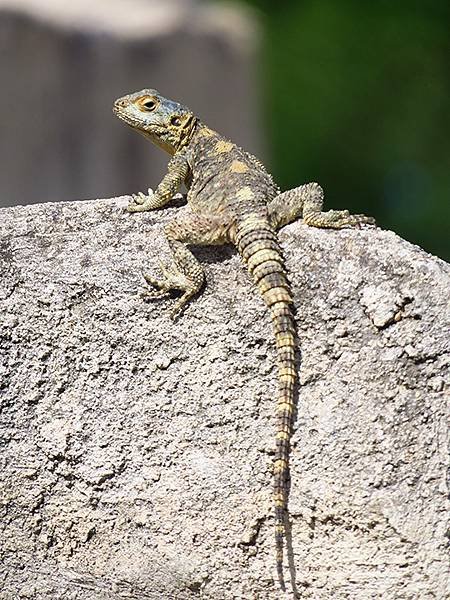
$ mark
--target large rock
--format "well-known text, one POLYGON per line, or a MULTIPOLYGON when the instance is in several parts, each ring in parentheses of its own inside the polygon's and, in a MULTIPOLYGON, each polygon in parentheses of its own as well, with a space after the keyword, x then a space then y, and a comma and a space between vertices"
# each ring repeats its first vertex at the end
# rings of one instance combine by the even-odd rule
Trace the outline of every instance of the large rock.
MULTIPOLYGON (((1 210, 1 289, 2 511, 0 546, 0 598, 63 599, 281 599, 274 576, 271 456, 274 444, 276 378, 274 347, 268 315, 237 255, 225 248, 197 250, 207 269, 207 289, 174 325, 167 316, 168 302, 146 303, 138 295, 144 287, 140 271, 156 272, 169 253, 160 228, 179 208, 131 216, 124 211, 127 198, 18 207, 1 210)), ((449 266, 389 232, 371 228, 336 232, 313 229, 296 222, 281 233, 294 293, 303 357, 297 419, 292 456, 292 550, 297 588, 304 599, 444 599, 447 579, 445 470, 448 465, 445 390, 449 354, 448 317, 449 266)))
POLYGON ((0 0, 0 112, 1 118, 0 153, 0 205, 114 195, 145 190, 161 176, 165 159, 160 151, 152 149, 146 140, 135 134, 114 117, 111 110, 113 100, 126 93, 146 87, 158 88, 164 95, 185 102, 207 122, 245 147, 258 153, 261 149, 257 132, 259 110, 255 82, 255 53, 258 37, 254 19, 238 6, 224 8, 195 0, 0 0))

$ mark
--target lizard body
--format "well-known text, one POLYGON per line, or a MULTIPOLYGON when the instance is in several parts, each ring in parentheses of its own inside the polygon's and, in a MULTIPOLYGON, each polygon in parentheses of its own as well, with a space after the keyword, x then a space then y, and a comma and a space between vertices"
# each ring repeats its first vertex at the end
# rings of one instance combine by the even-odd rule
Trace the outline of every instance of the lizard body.
POLYGON ((173 266, 162 267, 164 276, 161 280, 145 274, 145 279, 153 288, 148 294, 152 298, 165 296, 172 290, 180 290, 181 294, 172 311, 172 317, 176 317, 191 298, 200 291, 204 282, 203 269, 186 245, 233 244, 237 248, 257 286, 271 315, 277 350, 279 389, 277 404, 277 427, 274 466, 274 490, 276 561, 279 580, 283 588, 283 543, 287 518, 290 440, 294 413, 294 387, 297 376, 295 323, 291 306, 292 299, 283 258, 276 231, 280 227, 302 216, 305 223, 318 227, 338 228, 374 222, 372 218, 333 210, 322 213, 323 193, 319 184, 311 183, 282 193, 259 160, 206 126, 187 107, 162 97, 156 90, 146 89, 117 99, 113 109, 117 116, 171 155, 167 172, 153 194, 135 194, 128 208, 131 213, 152 210, 166 205, 184 182, 187 189, 187 201, 191 210, 189 214, 166 225, 165 232, 173 257, 173 266))

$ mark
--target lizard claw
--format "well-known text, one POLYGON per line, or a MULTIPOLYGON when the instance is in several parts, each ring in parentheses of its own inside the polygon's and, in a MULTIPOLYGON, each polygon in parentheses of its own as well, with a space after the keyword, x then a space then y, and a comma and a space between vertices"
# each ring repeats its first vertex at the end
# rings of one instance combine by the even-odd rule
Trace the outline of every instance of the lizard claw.
POLYGON ((374 218, 361 214, 353 215, 351 214, 344 218, 339 226, 342 228, 349 227, 353 227, 358 229, 362 229, 362 225, 376 225, 376 222, 374 218))
POLYGON ((150 300, 162 298, 168 296, 172 288, 167 280, 158 279, 148 274, 143 272, 142 274, 145 280, 153 289, 144 290, 140 295, 145 300, 150 300))
POLYGON ((166 287, 166 282, 153 277, 146 273, 142 273, 143 276, 146 282, 151 286, 158 289, 162 289, 162 288, 166 287))
POLYGON ((177 300, 169 314, 172 321, 174 321, 179 317, 185 306, 189 301, 192 297, 194 293, 193 291, 186 291, 186 293, 184 294, 177 300))
POLYGON ((376 226, 376 222, 375 218, 361 214, 357 214, 359 215, 353 215, 353 217, 358 225, 367 224, 376 226))
POLYGON ((163 298, 169 295, 169 292, 165 290, 146 290, 140 293, 140 297, 145 300, 151 300, 163 298))
POLYGON ((322 227, 326 228, 339 229, 351 227, 361 228, 361 225, 366 224, 375 225, 375 219, 362 214, 356 215, 350 214, 348 210, 330 210, 325 212, 313 212, 304 216, 304 222, 309 225, 317 227, 322 227))
POLYGON ((143 192, 139 192, 139 193, 132 196, 135 204, 142 204, 145 202, 146 196, 143 192))

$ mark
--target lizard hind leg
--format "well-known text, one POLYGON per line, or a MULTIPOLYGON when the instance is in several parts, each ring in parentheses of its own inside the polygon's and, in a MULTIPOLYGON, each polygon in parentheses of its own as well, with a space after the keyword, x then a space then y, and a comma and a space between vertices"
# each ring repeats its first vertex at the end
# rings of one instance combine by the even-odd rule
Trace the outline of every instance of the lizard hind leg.
POLYGON ((324 195, 323 190, 319 184, 314 183, 308 183, 280 193, 268 203, 268 212, 270 221, 273 227, 277 229, 294 221, 301 217, 304 211, 304 207, 312 204, 319 207, 319 212, 323 204, 324 195))
POLYGON ((204 216, 189 214, 183 218, 169 223, 165 226, 164 230, 172 255, 173 262, 169 265, 161 264, 162 278, 156 278, 144 273, 144 279, 153 287, 145 295, 152 299, 167 296, 172 290, 181 291, 181 295, 174 305, 170 314, 172 319, 176 319, 189 301, 200 291, 203 286, 205 278, 203 268, 191 251, 187 248, 186 244, 203 245, 227 243, 227 223, 224 219, 212 216, 204 216))
POLYGON ((331 228, 338 229, 346 227, 358 227, 362 224, 375 224, 375 220, 371 217, 363 215, 352 215, 346 210, 335 210, 323 211, 324 198, 324 194, 323 190, 319 184, 312 182, 284 192, 277 195, 268 205, 268 211, 271 222, 274 227, 279 228, 303 216, 304 223, 310 226, 322 228, 331 228))

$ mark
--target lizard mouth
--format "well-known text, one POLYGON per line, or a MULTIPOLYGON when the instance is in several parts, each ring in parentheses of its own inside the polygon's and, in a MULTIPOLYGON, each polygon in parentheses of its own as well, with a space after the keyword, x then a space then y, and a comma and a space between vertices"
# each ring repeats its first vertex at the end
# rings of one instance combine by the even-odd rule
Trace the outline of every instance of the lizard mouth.
POLYGON ((155 124, 143 124, 142 120, 134 117, 125 110, 115 105, 113 107, 113 112, 119 119, 123 121, 130 126, 139 130, 144 130, 150 133, 153 133, 157 135, 161 133, 165 130, 164 126, 155 124))

